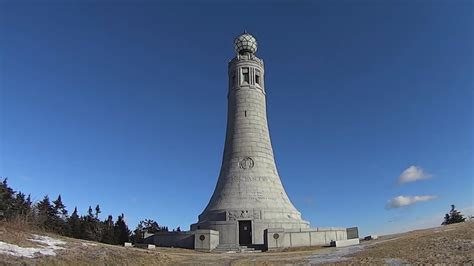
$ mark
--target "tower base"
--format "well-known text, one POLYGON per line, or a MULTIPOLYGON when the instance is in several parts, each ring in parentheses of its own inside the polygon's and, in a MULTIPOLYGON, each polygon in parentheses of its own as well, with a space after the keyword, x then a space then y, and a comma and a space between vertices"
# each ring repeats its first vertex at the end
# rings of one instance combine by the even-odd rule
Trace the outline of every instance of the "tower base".
POLYGON ((196 223, 191 225, 191 231, 202 229, 207 229, 219 231, 219 244, 228 244, 248 246, 249 245, 264 245, 264 231, 268 229, 277 229, 292 230, 309 229, 309 222, 303 221, 271 221, 261 220, 241 219, 243 220, 223 221, 207 221, 196 223))

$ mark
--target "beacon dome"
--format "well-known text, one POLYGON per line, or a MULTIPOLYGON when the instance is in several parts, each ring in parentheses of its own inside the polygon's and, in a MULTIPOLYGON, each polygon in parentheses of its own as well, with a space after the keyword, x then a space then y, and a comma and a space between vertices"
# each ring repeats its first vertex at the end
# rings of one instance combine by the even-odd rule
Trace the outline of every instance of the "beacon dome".
POLYGON ((245 32, 239 36, 235 38, 234 42, 234 46, 235 50, 238 54, 252 53, 252 54, 256 52, 258 44, 254 36, 245 32))

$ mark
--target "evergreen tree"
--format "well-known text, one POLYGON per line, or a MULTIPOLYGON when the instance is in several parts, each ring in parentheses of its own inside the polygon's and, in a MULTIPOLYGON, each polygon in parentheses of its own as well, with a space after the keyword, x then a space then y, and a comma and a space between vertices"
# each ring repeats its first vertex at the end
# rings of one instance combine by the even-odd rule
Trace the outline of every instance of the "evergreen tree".
POLYGON ((83 236, 84 239, 95 241, 100 241, 102 238, 102 225, 99 220, 98 220, 94 214, 92 209, 90 205, 89 207, 88 211, 88 215, 82 218, 82 222, 83 236))
POLYGON ((68 233, 69 231, 68 235, 71 237, 76 238, 83 238, 82 232, 81 229, 81 220, 77 212, 77 208, 76 206, 73 212, 69 218, 67 220, 68 233))
POLYGON ((132 242, 137 243, 142 243, 145 236, 145 233, 152 234, 154 234, 160 231, 165 231, 164 228, 166 227, 159 226, 159 225, 156 221, 149 219, 144 219, 146 220, 141 220, 134 231, 132 237, 132 242))
POLYGON ((14 202, 14 216, 15 216, 21 221, 25 222, 29 222, 32 212, 32 204, 30 196, 26 197, 25 198, 25 194, 18 192, 16 195, 14 202))
POLYGON ((67 234, 67 228, 66 230, 67 224, 67 211, 65 206, 62 201, 61 196, 60 194, 56 200, 52 202, 53 204, 53 209, 54 215, 52 223, 52 229, 59 234, 67 234))
POLYGON ((2 182, 0 182, 0 220, 3 219, 9 219, 13 217, 14 213, 15 201, 14 199, 15 191, 8 186, 7 182, 7 178, 4 178, 2 182))
POLYGON ((61 195, 58 195, 58 198, 54 201, 53 202, 55 213, 57 216, 64 220, 66 220, 68 212, 66 209, 66 207, 63 203, 62 200, 61 195))
POLYGON ((451 205, 451 210, 448 215, 447 213, 444 218, 444 222, 441 224, 444 225, 456 223, 464 222, 466 219, 460 212, 455 209, 455 205, 451 205))
POLYGON ((99 205, 97 204, 96 208, 95 209, 95 218, 98 219, 98 217, 101 212, 99 205))
POLYGON ((118 218, 115 224, 114 228, 115 244, 122 245, 126 242, 130 242, 130 231, 128 228, 124 219, 124 215, 122 212, 122 215, 118 216, 118 218))
POLYGON ((37 225, 45 229, 50 230, 53 228, 55 217, 54 207, 51 204, 48 196, 46 195, 41 201, 37 203, 35 207, 36 211, 36 221, 37 225))
POLYGON ((447 225, 449 222, 450 218, 449 214, 445 214, 444 220, 442 224, 443 225, 447 225))
POLYGON ((115 244, 114 229, 114 223, 113 218, 110 214, 107 219, 103 222, 103 233, 101 242, 109 244, 115 244))
POLYGON ((88 216, 86 216, 92 219, 94 218, 93 212, 91 206, 89 206, 88 212, 88 216))

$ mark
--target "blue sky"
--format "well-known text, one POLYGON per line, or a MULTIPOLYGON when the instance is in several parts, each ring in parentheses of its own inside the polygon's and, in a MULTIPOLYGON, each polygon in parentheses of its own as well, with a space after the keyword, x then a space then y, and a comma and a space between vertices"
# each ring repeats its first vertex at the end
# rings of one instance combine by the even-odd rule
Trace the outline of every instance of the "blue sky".
POLYGON ((368 1, 258 2, 180 2, 46 1, 2 1, 0 5, 0 107, 1 117, 0 176, 8 177, 11 185, 38 200, 46 193, 55 198, 60 192, 70 211, 76 206, 85 214, 89 205, 101 204, 103 215, 124 213, 132 227, 141 219, 150 218, 170 227, 188 228, 205 207, 214 189, 221 163, 226 124, 227 62, 234 56, 232 39, 246 28, 260 43, 258 55, 265 60, 268 118, 277 165, 284 185, 292 201, 312 226, 359 226, 362 234, 391 232, 439 224, 452 203, 468 212, 473 212, 473 164, 474 18, 472 1, 368 1), (398 179, 406 168, 405 178, 414 182, 399 183, 398 179), (392 208, 387 208, 389 200, 404 195, 392 202, 392 208))

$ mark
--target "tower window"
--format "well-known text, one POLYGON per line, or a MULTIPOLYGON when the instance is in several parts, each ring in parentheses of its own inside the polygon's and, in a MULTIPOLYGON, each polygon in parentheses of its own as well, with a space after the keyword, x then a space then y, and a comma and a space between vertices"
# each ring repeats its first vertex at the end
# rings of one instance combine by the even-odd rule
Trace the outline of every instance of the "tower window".
POLYGON ((232 77, 232 82, 231 86, 235 86, 236 82, 234 81, 236 80, 235 73, 232 77))
POLYGON ((261 76, 260 71, 256 69, 255 72, 255 80, 256 84, 261 85, 261 76))
POLYGON ((242 82, 244 83, 248 83, 246 84, 250 83, 249 74, 249 68, 242 68, 242 82))

